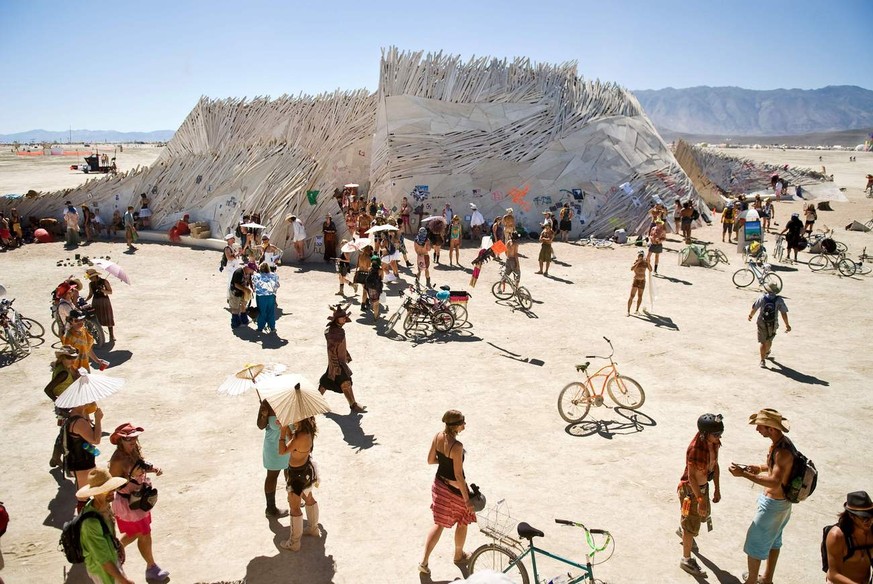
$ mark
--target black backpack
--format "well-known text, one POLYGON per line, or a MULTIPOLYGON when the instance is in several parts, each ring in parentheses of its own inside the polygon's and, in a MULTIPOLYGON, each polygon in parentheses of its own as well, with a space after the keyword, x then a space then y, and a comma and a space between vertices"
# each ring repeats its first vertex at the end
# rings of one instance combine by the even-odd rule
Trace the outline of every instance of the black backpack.
POLYGON ((803 501, 814 492, 817 486, 817 470, 813 462, 796 449, 792 442, 787 437, 783 437, 782 441, 783 445, 793 456, 793 462, 787 483, 782 485, 783 491, 787 500, 793 503, 798 503, 803 501))
POLYGON ((765 323, 772 324, 776 323, 778 314, 777 303, 780 297, 775 296, 771 299, 766 299, 761 310, 762 318, 765 323))
POLYGON ((221 256, 219 271, 221 272, 226 267, 228 262, 226 252, 227 247, 226 249, 222 251, 222 258, 221 256))
POLYGON ((97 518, 99 521, 103 530, 103 536, 111 535, 108 527, 102 517, 98 512, 91 510, 78 515, 71 520, 64 523, 59 541, 59 545, 63 550, 67 561, 72 564, 84 563, 84 554, 81 543, 81 526, 84 521, 89 518, 97 518))
MULTIPOLYGON (((826 544, 827 537, 831 529, 837 524, 825 526, 823 529, 821 547, 822 571, 826 573, 829 569, 829 565, 826 544)), ((847 552, 843 559, 844 562, 853 556, 856 551, 861 550, 867 551, 869 558, 871 546, 866 546, 856 547, 853 539, 851 533, 847 534, 843 533, 846 541, 847 552)))
POLYGON ((699 211, 695 208, 693 211, 691 218, 693 221, 697 221, 700 217, 700 215, 699 211))

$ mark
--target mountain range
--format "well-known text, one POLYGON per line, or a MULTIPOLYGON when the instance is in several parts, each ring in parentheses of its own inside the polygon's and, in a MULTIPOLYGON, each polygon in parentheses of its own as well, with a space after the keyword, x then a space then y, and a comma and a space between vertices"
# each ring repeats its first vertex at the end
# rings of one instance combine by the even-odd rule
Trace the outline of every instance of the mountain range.
POLYGON ((121 132, 113 130, 86 130, 88 129, 57 131, 49 131, 41 129, 27 131, 10 134, 0 134, 0 142, 9 143, 18 142, 22 144, 29 143, 98 143, 111 142, 120 143, 143 142, 167 142, 174 136, 174 130, 160 130, 148 132, 121 132))
POLYGON ((793 89, 751 90, 735 87, 715 87, 701 86, 682 89, 668 88, 657 90, 637 90, 633 92, 649 117, 662 134, 681 134, 743 136, 788 136, 873 128, 873 91, 855 86, 832 86, 810 90, 793 89))

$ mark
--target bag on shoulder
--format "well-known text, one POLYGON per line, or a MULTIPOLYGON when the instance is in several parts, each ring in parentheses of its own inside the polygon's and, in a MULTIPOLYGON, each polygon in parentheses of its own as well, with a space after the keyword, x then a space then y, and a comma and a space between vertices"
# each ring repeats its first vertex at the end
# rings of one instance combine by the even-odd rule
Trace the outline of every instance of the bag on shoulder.
POLYGON ((158 490, 152 486, 150 482, 144 481, 137 490, 129 494, 129 505, 130 509, 146 512, 151 510, 155 505, 158 499, 158 490))
POLYGON ((777 296, 771 299, 767 299, 761 309, 762 314, 762 318, 765 323, 771 324, 776 323, 778 314, 777 303, 780 297, 777 296))
POLYGON ((700 215, 699 211, 695 208, 693 211, 691 218, 693 221, 697 221, 700 217, 700 215))
POLYGON ((59 545, 63 550, 65 556, 68 562, 72 564, 79 564, 84 562, 84 554, 81 543, 81 528, 82 524, 86 519, 95 518, 99 521, 103 531, 104 536, 112 534, 101 516, 98 512, 91 510, 78 515, 71 520, 64 523, 59 541, 59 545))
MULTIPOLYGON (((822 533, 822 538, 820 547, 821 551, 822 571, 826 573, 829 569, 829 564, 826 543, 827 537, 832 528, 836 527, 836 524, 824 526, 822 533)), ((851 533, 844 533, 845 540, 847 551, 843 558, 844 562, 850 558, 859 550, 866 550, 868 554, 870 554, 870 546, 866 546, 856 547, 855 543, 852 537, 851 533)))
POLYGON ((814 463, 796 449, 791 441, 786 438, 787 449, 791 452, 793 459, 792 467, 788 479, 787 484, 782 485, 783 491, 787 500, 793 503, 798 503, 807 499, 815 490, 817 486, 817 470, 814 463))

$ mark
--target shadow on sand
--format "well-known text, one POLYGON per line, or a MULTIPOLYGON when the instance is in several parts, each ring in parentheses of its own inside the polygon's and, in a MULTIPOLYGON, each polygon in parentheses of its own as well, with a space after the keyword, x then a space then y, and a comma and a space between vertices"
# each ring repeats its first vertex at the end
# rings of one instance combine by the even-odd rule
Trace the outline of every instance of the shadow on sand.
POLYGON ((830 385, 828 381, 820 379, 814 376, 802 373, 779 362, 771 358, 770 361, 778 368, 769 368, 770 370, 783 375, 797 382, 805 384, 826 386, 830 385))
POLYGON ((523 363, 526 363, 538 366, 543 366, 545 362, 537 358, 523 357, 522 355, 514 353, 508 350, 498 346, 490 342, 486 343, 501 351, 501 356, 507 358, 523 363))
POLYGON ((75 482, 66 478, 63 472, 60 468, 53 468, 50 473, 57 483, 57 491, 55 497, 47 504, 48 514, 44 520, 43 525, 55 528, 59 530, 63 527, 64 523, 72 519, 76 508, 77 500, 75 496, 76 490, 75 482))
POLYGON ((595 418, 590 411, 587 419, 568 425, 565 430, 568 434, 578 437, 584 437, 597 434, 606 439, 611 439, 617 435, 625 435, 639 433, 643 431, 645 427, 652 427, 656 425, 656 421, 649 416, 637 410, 633 410, 625 407, 617 407, 603 411, 610 413, 595 418))
POLYGON ((361 426, 362 414, 358 414, 350 413, 346 415, 341 415, 335 412, 327 412, 324 416, 337 424, 341 431, 345 442, 354 449, 358 451, 369 449, 378 444, 377 440, 373 434, 365 434, 361 426))
POLYGON ((279 554, 272 556, 257 556, 248 563, 244 580, 244 584, 271 584, 277 582, 286 582, 290 584, 316 584, 333 582, 336 571, 333 557, 326 555, 325 546, 328 533, 322 526, 320 538, 304 536, 301 542, 301 550, 297 552, 286 551, 279 547, 279 543, 287 539, 289 528, 284 526, 276 519, 270 519, 270 528, 274 535, 274 544, 279 554))
POLYGON ((681 329, 674 323, 670 317, 658 315, 650 312, 644 309, 642 313, 636 313, 629 315, 634 318, 654 324, 656 328, 664 328, 669 330, 678 331, 681 329))

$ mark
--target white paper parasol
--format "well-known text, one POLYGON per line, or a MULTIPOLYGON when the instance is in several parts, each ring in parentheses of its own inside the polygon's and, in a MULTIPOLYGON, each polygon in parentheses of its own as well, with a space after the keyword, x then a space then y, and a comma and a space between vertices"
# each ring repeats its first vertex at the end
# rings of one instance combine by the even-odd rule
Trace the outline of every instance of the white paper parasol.
POLYGON ((343 245, 341 249, 342 252, 347 253, 359 252, 366 247, 372 244, 369 238, 363 238, 359 239, 356 239, 343 245))
POLYGON ((445 217, 441 216, 442 215, 439 215, 435 216, 430 216, 422 219, 421 222, 424 223, 432 221, 442 221, 444 224, 446 221, 445 217))
POLYGON ((302 381, 290 388, 267 397, 267 401, 274 411, 278 421, 284 426, 321 414, 331 411, 329 405, 318 392, 306 389, 301 389, 300 385, 305 381, 301 376, 293 375, 278 376, 277 381, 282 378, 289 378, 285 383, 298 379, 302 381))
POLYGON ((89 373, 85 368, 79 369, 80 377, 67 388, 55 402, 56 407, 63 408, 73 408, 101 400, 117 392, 125 383, 124 379, 107 376, 99 373, 89 373))
POLYGON ((240 226, 249 229, 266 229, 266 226, 256 223, 252 222, 248 222, 248 223, 241 224, 240 226))
POLYGON ((91 260, 93 264, 101 268, 121 281, 129 285, 131 284, 129 277, 119 265, 111 261, 97 258, 91 260))
POLYGON ((378 232, 393 231, 399 231, 398 227, 387 224, 383 225, 379 225, 372 227, 365 232, 368 234, 373 234, 378 232))
POLYGON ((219 394, 231 396, 236 396, 241 395, 251 389, 256 387, 255 380, 260 373, 264 370, 264 365, 260 364, 247 364, 239 371, 234 374, 227 377, 217 390, 219 394))
POLYGON ((344 184, 344 188, 355 188, 359 187, 359 184, 354 183, 344 184))

